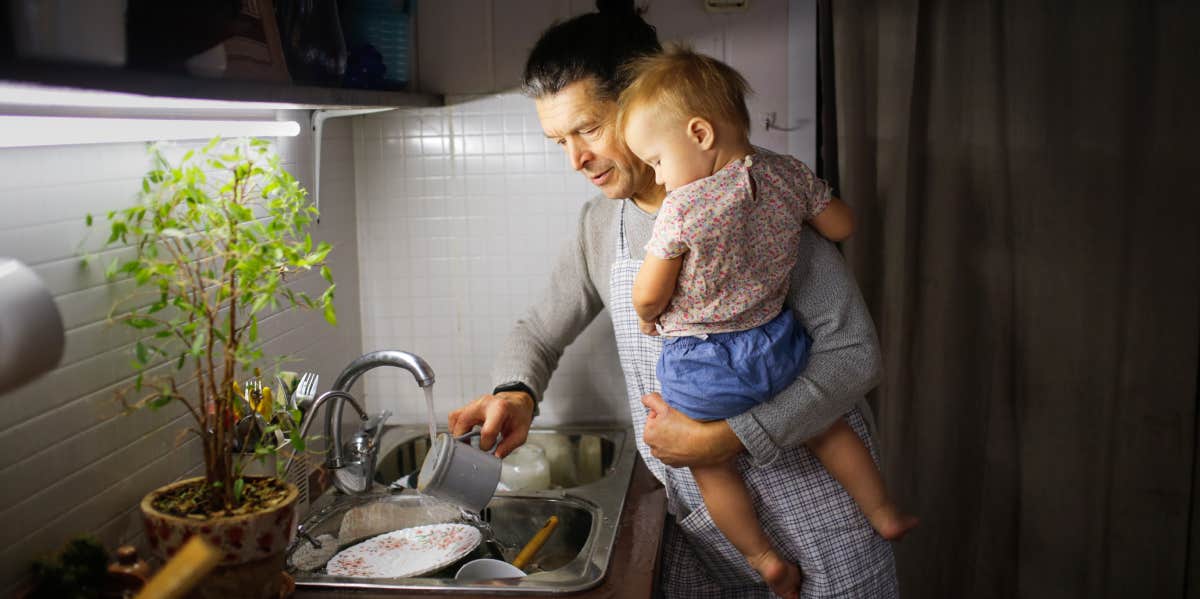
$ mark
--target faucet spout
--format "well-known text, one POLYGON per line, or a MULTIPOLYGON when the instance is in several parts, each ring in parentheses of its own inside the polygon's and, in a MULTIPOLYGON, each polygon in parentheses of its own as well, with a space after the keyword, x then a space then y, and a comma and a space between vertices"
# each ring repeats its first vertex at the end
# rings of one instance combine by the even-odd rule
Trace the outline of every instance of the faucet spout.
POLYGON ((378 366, 393 366, 405 369, 413 375, 418 386, 423 388, 433 385, 435 377, 432 369, 425 360, 414 354, 400 350, 380 350, 365 354, 354 360, 339 374, 332 387, 334 389, 348 391, 362 374, 378 366))

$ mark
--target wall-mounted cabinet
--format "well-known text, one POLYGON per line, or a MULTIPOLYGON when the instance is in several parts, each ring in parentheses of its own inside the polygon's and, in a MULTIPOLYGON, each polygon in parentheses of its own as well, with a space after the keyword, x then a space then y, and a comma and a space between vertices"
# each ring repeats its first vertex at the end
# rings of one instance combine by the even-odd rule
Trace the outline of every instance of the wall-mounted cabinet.
POLYGON ((579 0, 440 0, 436 2, 418 2, 416 15, 418 79, 420 89, 443 94, 473 94, 497 92, 517 87, 529 52, 542 32, 553 23, 595 9, 595 2, 579 0))
POLYGON ((0 81, 175 98, 267 103, 293 108, 352 108, 426 106, 442 104, 441 96, 390 90, 408 89, 411 48, 409 4, 381 1, 300 3, 293 0, 199 0, 188 2, 161 2, 157 0, 90 0, 84 3, 15 0, 0 7, 0 81))
POLYGON ((11 59, 0 61, 0 81, 68 88, 88 89, 153 96, 280 104, 295 108, 408 107, 435 106, 444 103, 440 95, 408 92, 337 88, 227 79, 209 79, 112 67, 55 62, 11 59))

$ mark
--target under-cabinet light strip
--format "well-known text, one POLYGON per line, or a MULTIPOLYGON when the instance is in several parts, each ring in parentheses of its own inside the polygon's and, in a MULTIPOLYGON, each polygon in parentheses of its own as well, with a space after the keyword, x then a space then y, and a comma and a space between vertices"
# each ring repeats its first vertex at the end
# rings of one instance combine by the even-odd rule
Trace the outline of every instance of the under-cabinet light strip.
POLYGON ((14 83, 0 81, 0 105, 48 107, 66 107, 132 109, 237 110, 272 110, 301 108, 298 104, 275 102, 254 102, 149 96, 138 94, 14 83))
POLYGON ((214 137, 291 137, 299 134, 300 125, 295 121, 238 120, 158 119, 22 116, 0 116, 0 147, 26 147, 169 140, 206 139, 214 137))

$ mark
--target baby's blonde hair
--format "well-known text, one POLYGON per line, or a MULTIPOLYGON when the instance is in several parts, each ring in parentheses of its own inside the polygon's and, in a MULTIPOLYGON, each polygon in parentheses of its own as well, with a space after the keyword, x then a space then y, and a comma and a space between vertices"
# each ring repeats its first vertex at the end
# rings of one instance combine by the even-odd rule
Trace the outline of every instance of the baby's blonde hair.
POLYGON ((661 53, 636 58, 622 67, 623 75, 632 82, 620 93, 616 125, 617 133, 622 135, 632 109, 644 106, 656 106, 670 115, 682 119, 702 117, 714 125, 721 123, 731 125, 744 136, 749 136, 750 121, 744 98, 752 91, 744 77, 731 67, 715 59, 696 52, 685 46, 673 45, 661 53))

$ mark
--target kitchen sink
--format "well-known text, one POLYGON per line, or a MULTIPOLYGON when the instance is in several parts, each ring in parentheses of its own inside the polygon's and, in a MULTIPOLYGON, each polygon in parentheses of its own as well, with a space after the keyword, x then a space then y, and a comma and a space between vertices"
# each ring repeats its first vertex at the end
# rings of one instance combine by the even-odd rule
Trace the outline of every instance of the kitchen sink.
POLYGON ((301 535, 288 549, 288 568, 298 586, 311 588, 404 589, 452 593, 481 591, 520 595, 577 592, 599 584, 605 577, 635 459, 634 444, 627 429, 579 427, 531 430, 530 441, 549 448, 546 453, 560 462, 554 467, 556 488, 531 492, 499 492, 480 516, 493 532, 492 538, 455 564, 420 577, 396 579, 329 576, 323 565, 334 552, 368 538, 394 530, 433 523, 465 521, 457 508, 407 489, 393 492, 386 485, 419 469, 429 438, 418 426, 396 426, 384 431, 377 473, 377 492, 351 496, 329 491, 314 501, 312 511, 301 527, 305 535, 320 542, 323 549, 316 549, 301 535), (551 516, 556 516, 560 524, 526 570, 529 575, 521 579, 459 583, 453 576, 465 560, 487 557, 510 561, 551 516))

